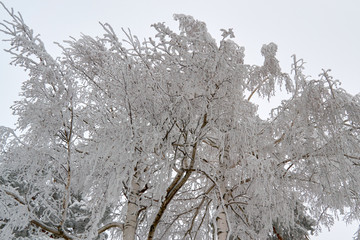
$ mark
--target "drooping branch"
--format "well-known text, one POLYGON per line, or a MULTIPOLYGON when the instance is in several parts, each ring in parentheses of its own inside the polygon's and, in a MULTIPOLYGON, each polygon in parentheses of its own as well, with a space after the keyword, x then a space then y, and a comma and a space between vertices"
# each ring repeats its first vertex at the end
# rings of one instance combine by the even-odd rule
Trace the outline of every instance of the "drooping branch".
POLYGON ((124 224, 122 223, 116 222, 113 222, 106 224, 98 230, 98 234, 100 234, 111 228, 120 228, 122 231, 124 228, 124 224))
MULTIPOLYGON (((58 228, 51 227, 47 225, 39 220, 35 219, 31 219, 30 222, 32 224, 36 226, 49 233, 56 235, 57 237, 61 237, 67 240, 72 240, 73 238, 66 233, 62 231, 57 230, 62 228, 58 227, 58 228)), ((22 205, 27 205, 26 201, 21 198, 20 196, 13 192, 6 190, 4 192, 15 200, 22 205)))
POLYGON ((17 194, 7 190, 3 191, 8 195, 15 199, 17 202, 23 205, 27 205, 26 204, 25 200, 24 200, 19 196, 17 194))

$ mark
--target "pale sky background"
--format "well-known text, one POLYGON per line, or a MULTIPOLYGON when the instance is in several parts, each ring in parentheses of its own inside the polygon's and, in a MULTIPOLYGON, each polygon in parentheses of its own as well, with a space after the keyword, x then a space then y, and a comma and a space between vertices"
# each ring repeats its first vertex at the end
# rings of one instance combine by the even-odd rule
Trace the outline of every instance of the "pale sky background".
MULTIPOLYGON (((26 22, 35 32, 40 34, 48 50, 54 57, 59 56, 60 50, 53 43, 69 39, 69 35, 78 38, 81 33, 92 36, 98 36, 104 33, 98 22, 110 23, 116 32, 121 36, 121 27, 130 28, 134 34, 141 38, 153 36, 154 33, 150 27, 151 23, 164 22, 176 30, 178 25, 171 16, 175 13, 182 13, 190 15, 206 23, 209 31, 214 38, 221 39, 219 29, 233 28, 236 37, 235 41, 240 45, 245 47, 245 62, 255 64, 261 64, 263 60, 260 53, 262 44, 273 42, 278 45, 278 58, 283 71, 290 72, 291 55, 296 54, 298 58, 303 58, 307 63, 305 73, 315 77, 320 73, 322 68, 332 70, 331 74, 342 82, 341 87, 352 94, 360 93, 360 81, 359 77, 360 63, 360 0, 247 0, 230 1, 194 0, 140 0, 134 1, 108 0, 2 0, 8 8, 12 7, 17 11, 21 12, 26 22)), ((9 65, 10 55, 1 50, 0 55, 0 125, 12 127, 16 120, 9 108, 18 97, 21 84, 27 77, 23 70, 9 65)), ((358 223, 348 225, 338 221, 329 233, 324 227, 321 234, 311 237, 311 240, 351 240, 354 233, 357 229, 358 223)), ((5 11, 0 7, 0 20, 9 19, 5 11)), ((10 47, 6 42, 0 42, 0 50, 10 47)), ((267 109, 277 103, 265 104, 259 109, 267 109)), ((4 34, 0 33, 0 39, 4 39, 4 34)))

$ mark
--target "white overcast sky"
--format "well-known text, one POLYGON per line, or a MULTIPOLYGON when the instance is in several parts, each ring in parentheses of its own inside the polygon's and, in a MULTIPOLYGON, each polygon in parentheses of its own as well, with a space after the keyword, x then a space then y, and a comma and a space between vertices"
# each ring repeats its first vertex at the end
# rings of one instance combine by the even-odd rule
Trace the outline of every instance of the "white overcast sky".
MULTIPOLYGON (((233 28, 236 37, 235 41, 240 45, 245 47, 246 63, 261 64, 262 60, 260 52, 262 44, 272 42, 278 45, 278 58, 283 71, 290 72, 291 55, 296 54, 298 58, 303 58, 307 63, 305 73, 315 77, 324 69, 332 69, 332 75, 342 82, 342 88, 353 94, 360 93, 360 81, 359 77, 360 63, 360 0, 246 0, 221 1, 203 0, 140 0, 134 1, 110 0, 1 0, 6 6, 22 13, 26 23, 36 32, 40 34, 49 52, 57 56, 61 51, 52 43, 69 39, 69 36, 79 37, 81 33, 92 36, 101 35, 103 32, 98 22, 109 23, 120 36, 122 27, 131 29, 134 34, 142 38, 152 36, 154 32, 150 28, 151 23, 164 22, 173 28, 177 28, 177 24, 171 16, 175 13, 182 13, 190 15, 206 23, 209 31, 214 38, 219 39, 221 34, 219 29, 233 28)), ((18 97, 22 81, 26 80, 26 73, 18 67, 10 66, 10 55, 1 50, 0 56, 0 125, 12 127, 16 120, 9 108, 18 97)), ((336 224, 330 233, 324 228, 323 233, 310 239, 314 240, 351 240, 358 224, 348 225, 341 222, 336 224)), ((0 20, 9 19, 4 10, 0 8, 0 20)), ((0 42, 0 50, 10 47, 6 42, 0 42)), ((0 33, 0 39, 4 39, 4 34, 0 33)))

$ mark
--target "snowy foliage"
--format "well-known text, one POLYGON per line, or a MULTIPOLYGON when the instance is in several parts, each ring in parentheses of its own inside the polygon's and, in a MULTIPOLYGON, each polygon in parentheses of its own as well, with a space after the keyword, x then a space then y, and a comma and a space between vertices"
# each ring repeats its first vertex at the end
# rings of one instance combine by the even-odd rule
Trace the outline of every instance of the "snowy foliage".
POLYGON ((47 53, 43 43, 25 23, 20 15, 8 10, 11 21, 2 22, 1 30, 8 38, 13 63, 28 71, 29 79, 24 82, 20 99, 12 107, 18 118, 16 131, 2 127, 0 131, 0 239, 24 238, 101 239, 236 239, 289 239, 292 235, 302 240, 319 224, 331 226, 334 216, 341 214, 348 220, 359 219, 360 165, 360 97, 347 94, 325 70, 315 79, 307 79, 303 73, 303 61, 295 58, 291 74, 283 73, 276 58, 277 46, 273 43, 263 45, 261 52, 265 59, 262 67, 244 63, 244 49, 228 38, 235 37, 232 29, 222 31, 222 40, 218 43, 210 36, 204 23, 182 14, 173 15, 179 23, 179 32, 171 30, 163 23, 151 25, 157 33, 154 39, 150 38, 142 42, 129 31, 123 30, 124 40, 120 40, 109 24, 101 24, 105 35, 95 38, 84 35, 79 39, 71 39, 58 46, 62 49, 62 56, 55 59, 47 53), (273 110, 270 118, 265 120, 258 117, 256 104, 252 102, 254 94, 270 100, 277 86, 284 86, 290 97, 273 110))

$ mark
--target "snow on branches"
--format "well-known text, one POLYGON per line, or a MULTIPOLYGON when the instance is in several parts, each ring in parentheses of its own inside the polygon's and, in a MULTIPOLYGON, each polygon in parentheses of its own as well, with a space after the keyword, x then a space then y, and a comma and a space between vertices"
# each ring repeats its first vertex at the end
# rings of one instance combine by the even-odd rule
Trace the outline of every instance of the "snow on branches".
POLYGON ((57 45, 63 50, 61 58, 53 58, 47 53, 43 43, 25 23, 21 15, 5 8, 11 21, 3 21, 0 29, 12 46, 7 50, 13 57, 12 62, 28 71, 29 79, 24 82, 20 99, 12 106, 18 118, 16 131, 0 128, 1 145, 0 162, 0 239, 19 238, 106 239, 113 237, 124 239, 283 239, 291 238, 303 239, 320 224, 331 225, 333 212, 343 214, 350 220, 359 218, 360 114, 360 99, 337 87, 337 83, 325 70, 317 79, 307 80, 303 74, 303 62, 294 58, 292 75, 282 72, 276 57, 277 47, 274 43, 266 44, 260 49, 265 61, 261 67, 244 63, 244 49, 228 38, 235 37, 232 29, 222 31, 222 39, 218 44, 208 32, 205 23, 183 14, 173 15, 180 25, 178 34, 162 23, 152 25, 158 34, 142 42, 129 31, 123 30, 123 41, 108 24, 101 24, 105 35, 95 38, 84 35, 79 39, 71 39, 57 45), (264 98, 271 98, 277 85, 283 84, 291 96, 275 109, 267 121, 257 116, 257 105, 251 101, 254 93, 264 98))

